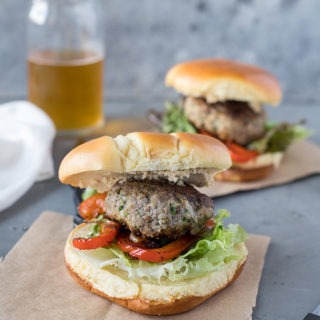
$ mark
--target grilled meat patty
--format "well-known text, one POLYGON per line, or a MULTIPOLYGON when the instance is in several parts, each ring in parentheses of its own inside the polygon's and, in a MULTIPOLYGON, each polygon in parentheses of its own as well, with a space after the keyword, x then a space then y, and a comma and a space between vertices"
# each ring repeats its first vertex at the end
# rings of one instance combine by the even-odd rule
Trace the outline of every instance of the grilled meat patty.
POLYGON ((133 233, 144 238, 156 238, 154 239, 166 238, 172 240, 176 239, 186 234, 196 235, 203 230, 206 221, 213 216, 214 212, 212 199, 200 193, 191 186, 180 186, 166 182, 144 181, 128 181, 116 183, 108 193, 105 203, 106 213, 108 217, 119 222, 127 227, 133 233))
POLYGON ((220 102, 212 104, 208 104, 204 99, 198 98, 186 97, 184 101, 184 108, 187 118, 194 124, 196 128, 205 130, 211 133, 218 138, 224 141, 233 141, 241 145, 245 145, 263 136, 265 130, 264 125, 266 120, 266 116, 264 111, 257 113, 252 110, 247 103, 238 101, 232 101, 220 102))

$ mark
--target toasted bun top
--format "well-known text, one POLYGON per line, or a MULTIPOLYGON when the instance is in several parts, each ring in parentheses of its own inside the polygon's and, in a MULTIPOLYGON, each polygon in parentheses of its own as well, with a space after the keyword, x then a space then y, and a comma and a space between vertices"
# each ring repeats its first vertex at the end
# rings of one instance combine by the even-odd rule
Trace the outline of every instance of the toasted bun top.
POLYGON ((204 59, 202 60, 195 60, 179 64, 172 67, 166 75, 165 82, 167 86, 171 86, 181 93, 187 96, 200 97, 204 98, 210 103, 229 100, 242 101, 248 102, 256 112, 260 110, 260 104, 266 104, 277 105, 281 99, 281 89, 278 81, 272 74, 261 68, 229 60, 221 59, 204 59))
POLYGON ((201 134, 181 133, 174 133, 170 134, 150 132, 136 132, 114 138, 106 136, 95 139, 78 146, 66 155, 59 168, 59 177, 62 183, 83 188, 91 186, 100 192, 107 191, 117 181, 131 178, 146 179, 160 179, 164 178, 175 182, 181 180, 199 186, 211 185, 213 181, 213 174, 230 167, 231 163, 229 152, 225 145, 218 140, 201 134))

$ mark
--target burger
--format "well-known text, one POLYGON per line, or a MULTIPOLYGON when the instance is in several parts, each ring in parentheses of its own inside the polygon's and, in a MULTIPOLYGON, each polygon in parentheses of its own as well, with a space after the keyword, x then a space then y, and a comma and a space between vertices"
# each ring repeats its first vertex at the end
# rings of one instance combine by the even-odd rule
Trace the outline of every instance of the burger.
POLYGON ((85 222, 76 227, 70 234, 65 246, 65 263, 72 277, 85 288, 124 307, 140 313, 155 315, 166 315, 184 312, 193 308, 230 284, 238 277, 246 261, 247 251, 245 244, 246 233, 239 225, 231 224, 225 227, 222 220, 230 215, 224 208, 214 213, 213 200, 194 188, 213 184, 213 176, 231 165, 230 155, 227 149, 220 141, 204 135, 185 133, 176 133, 136 132, 114 138, 105 136, 90 141, 78 146, 67 154, 60 165, 59 178, 63 183, 86 189, 84 200, 79 206, 79 212, 85 222))
POLYGON ((215 176, 217 180, 232 181, 251 181, 264 178, 271 174, 280 164, 285 150, 294 140, 304 138, 310 134, 300 124, 278 123, 268 122, 266 113, 263 108, 265 104, 276 106, 281 102, 281 90, 278 80, 269 72, 261 68, 229 60, 219 59, 204 59, 186 62, 173 66, 168 72, 165 79, 166 85, 172 87, 183 96, 180 105, 171 103, 167 104, 166 111, 163 119, 162 130, 167 133, 178 131, 197 132, 218 138, 227 145, 232 159, 232 168, 215 176))

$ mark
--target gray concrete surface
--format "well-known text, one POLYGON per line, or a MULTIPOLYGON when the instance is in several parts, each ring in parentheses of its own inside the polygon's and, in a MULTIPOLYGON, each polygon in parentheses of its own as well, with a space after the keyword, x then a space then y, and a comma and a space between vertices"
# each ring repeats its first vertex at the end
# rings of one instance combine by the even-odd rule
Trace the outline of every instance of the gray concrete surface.
MULTIPOLYGON (((272 240, 267 254, 259 290, 256 307, 253 314, 253 320, 300 320, 320 303, 320 279, 319 275, 320 265, 319 245, 320 241, 320 196, 320 175, 310 177, 285 185, 254 191, 238 193, 215 199, 215 208, 228 208, 233 214, 231 221, 240 223, 248 232, 267 235, 271 236, 272 240)), ((0 213, 0 256, 5 255, 20 238, 42 211, 47 210, 53 210, 73 215, 75 209, 73 205, 71 188, 60 184, 56 177, 48 181, 35 184, 18 202, 8 209, 0 213)), ((305 109, 292 106, 283 106, 277 109, 268 108, 270 119, 297 121, 302 118, 306 118, 308 122, 308 127, 315 129, 320 128, 320 109, 316 107, 308 107, 308 114, 305 109)), ((109 112, 109 116, 126 116, 132 108, 142 110, 135 115, 143 115, 150 105, 135 105, 118 103, 120 104, 107 104, 106 108, 109 112)), ((55 163, 57 167, 65 153, 73 146, 74 140, 56 140, 54 149, 55 163)), ((319 131, 310 139, 320 145, 320 135, 319 131)), ((156 108, 161 109, 161 103, 155 103, 156 108)))
MULTIPOLYGON (((270 0, 266 1, 252 0, 161 0, 99 0, 105 24, 106 69, 105 94, 110 101, 127 100, 150 101, 154 98, 173 95, 173 91, 164 87, 163 79, 167 69, 175 63, 188 59, 213 56, 226 57, 261 65, 273 72, 280 78, 284 91, 284 103, 289 104, 317 104, 320 100, 320 96, 314 93, 320 88, 320 65, 319 61, 320 43, 320 31, 318 19, 320 8, 320 2, 316 0, 270 0)), ((0 95, 7 98, 26 95, 26 74, 25 70, 26 44, 25 23, 29 0, 0 0, 0 95)))

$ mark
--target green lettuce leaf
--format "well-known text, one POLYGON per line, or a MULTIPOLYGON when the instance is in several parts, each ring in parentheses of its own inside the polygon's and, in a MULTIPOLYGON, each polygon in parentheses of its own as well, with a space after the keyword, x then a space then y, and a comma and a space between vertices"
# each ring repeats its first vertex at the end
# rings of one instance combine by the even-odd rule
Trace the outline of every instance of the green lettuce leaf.
POLYGON ((227 210, 219 210, 218 214, 215 218, 216 223, 215 227, 196 243, 196 245, 187 252, 175 259, 161 263, 153 263, 131 258, 114 245, 104 249, 98 249, 90 254, 97 254, 99 259, 101 268, 122 270, 126 274, 128 278, 138 278, 156 282, 169 281, 176 281, 185 279, 189 279, 207 274, 209 272, 220 270, 225 264, 233 260, 238 261, 243 259, 245 253, 237 245, 243 242, 247 239, 247 234, 239 225, 231 224, 224 228, 223 219, 231 216, 227 210))
POLYGON ((94 189, 90 187, 88 187, 83 190, 85 191, 83 191, 81 196, 83 201, 87 199, 93 195, 97 193, 98 192, 94 189))
POLYGON ((197 132, 195 128, 188 120, 182 108, 178 105, 171 102, 167 102, 165 105, 165 111, 162 122, 161 127, 161 131, 166 133, 177 132, 186 132, 195 133, 197 132))
POLYGON ((266 134, 260 139, 254 141, 247 146, 249 149, 258 151, 259 153, 274 152, 282 152, 286 150, 292 142, 306 138, 310 136, 312 132, 304 127, 300 124, 277 123, 268 122, 266 125, 266 134))

